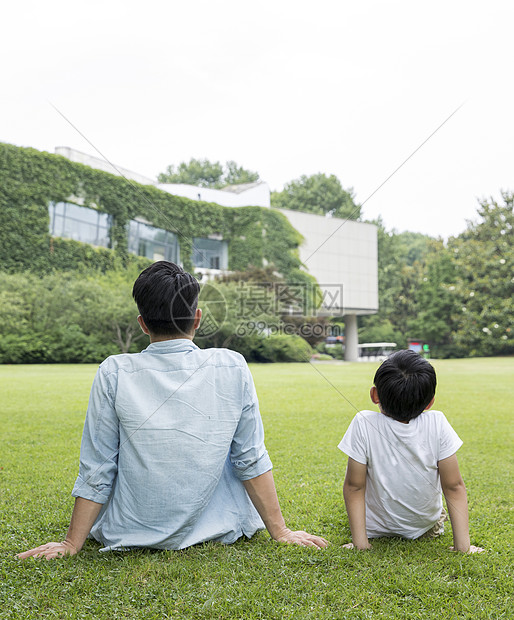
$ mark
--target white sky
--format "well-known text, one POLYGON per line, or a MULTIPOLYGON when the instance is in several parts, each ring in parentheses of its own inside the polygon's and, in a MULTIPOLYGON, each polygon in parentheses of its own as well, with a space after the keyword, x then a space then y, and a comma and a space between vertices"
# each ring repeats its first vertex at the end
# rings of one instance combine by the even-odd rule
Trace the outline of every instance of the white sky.
POLYGON ((500 197, 500 189, 514 190, 513 49, 514 4, 508 0, 414 2, 410 1, 264 0, 256 2, 200 0, 192 1, 21 1, 4 5, 0 29, 1 141, 51 151, 59 144, 96 154, 90 145, 49 105, 51 101, 112 162, 153 178, 169 164, 200 157, 223 161, 230 159, 258 172, 273 190, 302 174, 335 173, 346 188, 353 187, 361 203, 460 103, 465 105, 364 207, 364 217, 382 216, 387 227, 448 237, 465 229, 465 220, 475 217, 478 197, 500 197))

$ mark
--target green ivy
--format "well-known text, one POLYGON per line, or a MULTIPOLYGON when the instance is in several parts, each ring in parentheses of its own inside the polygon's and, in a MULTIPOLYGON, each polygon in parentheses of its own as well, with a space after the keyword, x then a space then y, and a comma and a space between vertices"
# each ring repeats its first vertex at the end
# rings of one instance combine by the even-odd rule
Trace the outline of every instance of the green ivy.
POLYGON ((130 254, 127 249, 127 222, 139 216, 151 222, 153 226, 175 232, 179 237, 181 261, 186 270, 192 270, 193 266, 191 261, 193 237, 206 237, 211 234, 220 234, 228 243, 230 270, 244 270, 250 265, 261 266, 264 261, 275 265, 285 278, 304 278, 305 274, 299 271, 301 266, 298 250, 302 238, 281 213, 263 207, 246 207, 232 208, 171 195, 152 186, 146 186, 69 160, 61 156, 26 148, 0 143, 0 206, 3 224, 0 228, 0 269, 11 273, 28 270, 40 273, 57 270, 95 269, 105 271, 137 265, 142 268, 150 263, 147 259, 130 254), (49 226, 48 204, 52 202, 67 201, 76 202, 113 215, 111 233, 112 249, 98 248, 72 240, 51 237, 48 232, 49 226))

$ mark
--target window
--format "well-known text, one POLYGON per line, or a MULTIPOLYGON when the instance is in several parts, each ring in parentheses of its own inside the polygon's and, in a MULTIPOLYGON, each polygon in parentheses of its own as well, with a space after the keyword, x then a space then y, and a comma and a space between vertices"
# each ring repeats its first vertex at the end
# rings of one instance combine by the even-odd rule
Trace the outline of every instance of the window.
POLYGON ((192 260, 194 266, 200 268, 219 269, 223 270, 228 268, 228 247, 226 241, 204 238, 193 238, 193 255, 192 260))
POLYGON ((129 224, 128 245, 129 251, 135 254, 146 257, 154 261, 165 260, 177 263, 179 262, 179 246, 177 237, 174 233, 134 220, 130 220, 129 224))
POLYGON ((63 237, 91 244, 96 246, 111 247, 110 237, 111 215, 101 212, 91 208, 79 206, 71 203, 64 202, 52 203, 49 206, 49 212, 50 220, 49 231, 52 236, 63 237))

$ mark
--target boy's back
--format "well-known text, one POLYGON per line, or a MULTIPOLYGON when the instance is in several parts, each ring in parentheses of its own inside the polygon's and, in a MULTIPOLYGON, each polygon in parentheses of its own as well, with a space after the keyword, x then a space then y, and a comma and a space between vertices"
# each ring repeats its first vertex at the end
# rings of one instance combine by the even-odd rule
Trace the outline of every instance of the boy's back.
POLYGON ((454 454, 463 443, 440 411, 427 411, 405 424, 374 411, 361 411, 355 417, 338 447, 354 460, 367 466, 366 503, 366 529, 369 538, 396 535, 411 539, 419 537, 431 528, 440 518, 442 507, 441 488, 437 462, 454 454))
POLYGON ((481 549, 470 546, 466 489, 460 473, 456 453, 462 442, 440 411, 428 411, 434 402, 436 385, 435 370, 428 361, 412 350, 394 352, 383 362, 375 373, 374 384, 370 391, 371 400, 381 412, 361 411, 354 419, 338 447, 349 456, 343 491, 353 542, 348 546, 363 549, 371 548, 368 538, 399 535, 408 538, 416 538, 431 530, 436 535, 442 533, 440 526, 443 520, 441 490, 444 492, 452 525, 455 550, 473 552, 481 549))

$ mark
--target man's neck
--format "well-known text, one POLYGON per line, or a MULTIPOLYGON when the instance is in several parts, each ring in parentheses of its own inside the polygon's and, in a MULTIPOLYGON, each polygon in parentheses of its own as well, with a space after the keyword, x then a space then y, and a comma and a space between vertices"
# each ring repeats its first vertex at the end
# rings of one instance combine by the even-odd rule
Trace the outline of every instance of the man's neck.
POLYGON ((150 334, 150 344, 160 342, 171 341, 179 339, 184 339, 193 340, 193 336, 188 334, 179 335, 175 336, 163 335, 156 335, 150 334))

